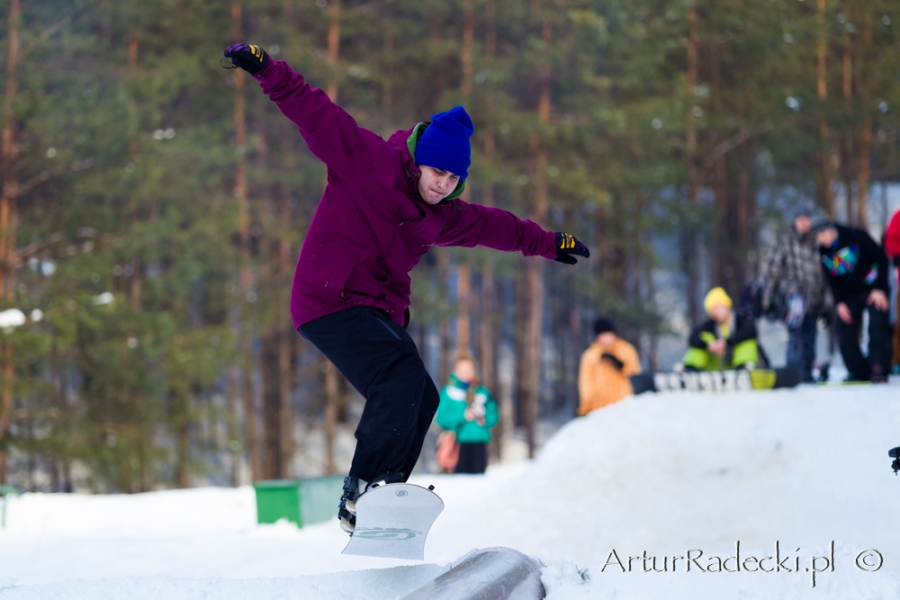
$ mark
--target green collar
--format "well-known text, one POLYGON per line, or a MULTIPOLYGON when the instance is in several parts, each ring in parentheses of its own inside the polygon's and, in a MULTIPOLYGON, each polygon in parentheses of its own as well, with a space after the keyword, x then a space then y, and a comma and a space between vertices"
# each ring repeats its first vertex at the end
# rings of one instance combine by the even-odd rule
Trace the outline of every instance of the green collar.
MULTIPOLYGON (((415 149, 418 141, 422 134, 429 125, 427 122, 422 122, 415 126, 407 140, 407 147, 414 162, 415 162, 415 149)), ((465 189, 467 179, 461 179, 458 183, 454 191, 448 196, 442 200, 439 204, 441 204, 460 197, 465 189)))

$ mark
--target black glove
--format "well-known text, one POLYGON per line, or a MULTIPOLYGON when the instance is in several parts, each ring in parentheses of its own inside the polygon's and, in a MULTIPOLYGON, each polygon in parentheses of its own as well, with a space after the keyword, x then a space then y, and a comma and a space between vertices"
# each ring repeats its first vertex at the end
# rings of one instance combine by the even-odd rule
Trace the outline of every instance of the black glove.
POLYGON ((256 74, 267 66, 269 62, 269 55, 260 47, 256 45, 241 44, 238 44, 227 47, 224 53, 224 56, 231 59, 232 64, 243 69, 251 74, 256 74))
POLYGON ((624 367, 624 363, 611 353, 604 352, 600 358, 601 362, 606 362, 617 370, 621 372, 624 367))
POLYGON ((580 256, 586 258, 590 256, 589 249, 572 235, 560 232, 555 232, 555 244, 557 255, 555 261, 567 264, 576 264, 577 260, 574 255, 580 256))

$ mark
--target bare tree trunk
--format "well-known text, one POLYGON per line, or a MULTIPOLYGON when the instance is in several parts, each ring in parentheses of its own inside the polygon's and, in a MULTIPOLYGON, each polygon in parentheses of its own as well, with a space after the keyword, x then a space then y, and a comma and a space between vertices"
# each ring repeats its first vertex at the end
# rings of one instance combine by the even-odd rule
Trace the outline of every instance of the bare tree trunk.
MULTIPOLYGON (((474 76, 473 57, 474 33, 474 0, 463 0, 463 19, 462 38, 460 55, 461 67, 461 92, 463 103, 467 104, 471 97, 472 89, 472 81, 474 76)), ((457 349, 470 351, 471 347, 471 314, 469 298, 469 293, 471 273, 468 264, 464 262, 457 267, 457 349)), ((464 199, 468 199, 471 190, 466 189, 464 193, 464 199)))
MULTIPOLYGON (((382 109, 385 114, 385 118, 390 119, 393 102, 393 74, 394 52, 394 39, 393 20, 388 12, 383 22, 383 51, 384 57, 387 67, 386 72, 382 74, 382 92, 381 101, 382 109)), ((390 11, 390 8, 384 8, 385 11, 390 11)))
MULTIPOLYGON (((819 199, 820 206, 825 210, 830 217, 834 218, 834 202, 831 184, 832 178, 831 165, 830 133, 826 114, 822 115, 819 127, 820 138, 822 146, 819 155, 820 168, 819 199)), ((817 0, 819 34, 817 44, 817 95, 822 105, 823 114, 827 107, 828 89, 827 55, 828 37, 826 22, 826 0, 817 0)))
POLYGON ((739 150, 740 156, 737 178, 738 183, 736 198, 737 202, 736 213, 732 222, 734 227, 733 231, 739 244, 739 251, 735 257, 733 278, 736 292, 740 292, 742 286, 748 283, 748 265, 752 262, 750 257, 755 250, 751 235, 754 231, 750 217, 753 199, 750 169, 754 162, 747 159, 752 155, 747 146, 739 150))
MULTIPOLYGON (((177 441, 177 449, 176 482, 179 488, 185 489, 190 487, 190 466, 189 457, 190 435, 190 424, 187 413, 187 408, 188 398, 185 397, 180 400, 178 409, 183 413, 179 415, 176 429, 177 441)), ((143 491, 149 491, 149 482, 141 486, 143 491)))
POLYGON ((872 41, 872 16, 870 10, 865 11, 862 40, 859 50, 858 86, 862 113, 862 119, 857 128, 857 141, 858 147, 857 170, 858 211, 857 222, 862 229, 868 229, 868 197, 871 180, 871 156, 872 124, 870 91, 871 87, 870 68, 872 41))
MULTIPOLYGON (((497 349, 499 333, 498 326, 499 317, 495 300, 497 292, 496 279, 492 260, 486 260, 481 269, 482 288, 481 295, 482 318, 479 331, 479 343, 481 362, 481 373, 483 383, 499 403, 499 415, 498 422, 493 431, 491 453, 497 459, 501 459, 501 449, 504 437, 513 427, 513 408, 510 395, 499 395, 499 379, 497 369, 497 349)), ((493 206, 493 184, 488 184, 483 189, 482 202, 487 206, 493 206)), ((485 152, 489 163, 493 158, 494 148, 492 135, 489 134, 485 152)))
MULTIPOLYGON (((735 197, 736 205, 732 220, 733 239, 739 240, 739 250, 735 257, 735 274, 736 292, 740 292, 756 275, 754 265, 758 263, 757 254, 756 198, 753 173, 756 153, 752 143, 746 143, 737 148, 737 188, 735 197)), ((746 124, 750 121, 755 100, 753 90, 747 90, 743 96, 741 116, 746 124)))
POLYGON ((424 103, 427 110, 436 112, 440 104, 446 85, 446 80, 445 76, 446 64, 442 46, 442 35, 445 25, 443 15, 440 10, 436 10, 432 13, 429 23, 428 57, 430 65, 428 92, 424 103))
POLYGON ((325 393, 326 399, 324 419, 325 423, 325 447, 326 452, 324 469, 326 474, 334 474, 336 471, 335 450, 336 428, 338 397, 340 392, 339 373, 332 363, 326 360, 325 365, 325 393))
POLYGON ((688 314, 691 326, 696 326, 700 320, 698 291, 699 285, 698 252, 696 238, 696 226, 693 219, 698 206, 698 198, 701 181, 701 175, 699 162, 696 118, 693 112, 692 98, 698 83, 698 63, 697 12, 695 7, 691 5, 688 15, 687 64, 686 94, 689 99, 686 118, 686 157, 688 176, 688 220, 684 225, 684 265, 687 282, 687 296, 688 314))
MULTIPOLYGON (((849 34, 845 31, 843 35, 844 40, 842 62, 842 90, 844 102, 844 113, 848 123, 844 126, 842 160, 842 173, 845 184, 846 194, 846 208, 847 222, 852 225, 856 224, 855 220, 856 214, 852 182, 854 178, 855 166, 853 142, 854 134, 854 128, 850 123, 852 115, 853 85, 852 44, 849 34)), ((845 9, 845 14, 849 14, 849 10, 845 9)), ((846 9, 850 7, 845 5, 846 9)))
MULTIPOLYGON (((327 474, 332 474, 336 472, 335 454, 336 426, 337 422, 338 406, 340 402, 340 375, 336 368, 330 361, 324 358, 325 394, 324 427, 326 451, 324 468, 327 474)), ((338 85, 337 72, 341 35, 341 9, 340 0, 331 0, 328 5, 327 60, 329 67, 329 77, 326 92, 333 103, 338 101, 338 85)))
MULTIPOLYGON (((714 285, 721 285, 731 294, 735 293, 734 287, 731 283, 730 244, 734 242, 729 236, 730 231, 729 222, 730 216, 728 176, 726 160, 726 153, 717 153, 713 166, 713 193, 716 212, 714 229, 712 235, 714 285)), ((723 116, 722 96, 722 79, 720 55, 724 43, 717 38, 710 54, 711 64, 711 92, 712 110, 716 116, 723 116)), ((715 130, 715 139, 717 143, 721 140, 727 139, 727 132, 715 130)))
POLYGON ((461 91, 464 100, 468 100, 472 92, 472 82, 474 74, 473 52, 474 40, 474 0, 462 0, 463 16, 462 38, 460 54, 461 66, 461 91))
MULTIPOLYGON (((261 455, 257 433, 254 395, 252 376, 252 348, 249 313, 250 313, 249 301, 252 291, 252 275, 250 261, 250 220, 248 191, 246 150, 247 140, 246 132, 245 83, 245 73, 239 68, 233 71, 235 77, 234 110, 235 142, 237 153, 235 165, 235 181, 234 192, 239 206, 238 225, 240 268, 239 277, 240 335, 239 339, 242 395, 244 410, 244 424, 245 442, 252 480, 258 480, 262 471, 261 455)), ((234 40, 242 39, 242 3, 236 2, 231 6, 232 28, 232 36, 234 40)))
POLYGON ((228 434, 227 446, 230 458, 230 482, 233 487, 240 486, 240 469, 241 457, 243 448, 240 443, 240 429, 237 418, 238 412, 238 388, 235 364, 230 364, 225 367, 226 407, 227 412, 226 423, 228 434))
MULTIPOLYGON (((279 322, 275 326, 278 333, 277 346, 278 377, 279 387, 278 391, 280 411, 280 448, 282 471, 282 477, 289 477, 291 461, 294 452, 292 402, 291 391, 293 386, 291 341, 295 333, 292 327, 288 329, 279 322)), ((291 283, 291 243, 287 235, 283 232, 278 242, 276 271, 279 289, 289 290, 291 283)), ((279 199, 280 222, 284 228, 291 229, 292 213, 289 202, 289 193, 286 187, 282 187, 279 199)), ((289 293, 285 293, 284 298, 289 300, 289 293)))
MULTIPOLYGON (((540 397, 542 318, 544 306, 543 261, 532 259, 527 262, 526 275, 528 310, 525 326, 526 353, 525 357, 526 373, 523 413, 529 454, 530 458, 534 456, 536 448, 536 430, 540 397)), ((538 223, 545 223, 548 214, 547 185, 548 151, 542 138, 535 134, 530 141, 530 151, 534 159, 534 201, 531 219, 538 223)), ((551 76, 549 64, 545 64, 541 69, 539 85, 538 121, 545 128, 549 123, 551 104, 550 90, 551 76)), ((549 49, 551 41, 551 25, 546 17, 542 19, 541 36, 544 47, 549 49)))
POLYGON ((513 426, 521 428, 526 426, 526 405, 529 392, 529 364, 527 359, 528 349, 528 331, 525 325, 528 321, 530 308, 532 300, 529 294, 527 269, 519 269, 516 274, 514 283, 515 287, 515 349, 514 353, 515 361, 515 375, 513 383, 513 426))
POLYGON ((281 409, 279 399, 280 387, 278 381, 278 342, 279 332, 274 328, 261 335, 261 356, 260 367, 262 378, 263 432, 263 452, 261 477, 265 479, 279 479, 284 477, 281 448, 281 409))
MULTIPOLYGON (((9 302, 14 298, 14 275, 13 266, 15 249, 16 199, 18 195, 18 175, 16 170, 17 144, 15 138, 13 116, 13 105, 16 98, 18 82, 17 74, 19 53, 19 27, 21 14, 19 0, 11 0, 9 11, 9 42, 6 77, 2 117, 2 147, 0 151, 0 175, 2 188, 0 192, 0 297, 9 302)), ((14 380, 13 356, 14 352, 11 342, 4 340, 0 344, 3 379, 0 386, 0 449, 0 484, 6 483, 8 475, 8 451, 5 446, 10 432, 12 407, 12 391, 14 380)))
MULTIPOLYGON (((446 316, 441 319, 439 327, 440 349, 440 354, 439 358, 440 362, 439 383, 441 385, 448 380, 451 367, 450 362, 450 356, 452 349, 452 344, 449 324, 449 320, 446 316)), ((439 284, 439 297, 444 301, 448 295, 450 264, 450 258, 448 252, 440 252, 437 256, 437 276, 439 284)))
POLYGON ((470 282, 471 276, 470 269, 468 264, 460 264, 457 268, 457 302, 458 306, 457 327, 457 350, 471 350, 471 318, 470 295, 470 282))
MULTIPOLYGON (((487 389, 492 393, 499 403, 499 420, 493 431, 491 449, 492 456, 498 460, 502 458, 502 445, 507 434, 513 431, 513 405, 510 394, 500 394, 497 360, 499 331, 499 316, 496 301, 497 287, 493 261, 489 258, 483 265, 481 270, 482 286, 482 317, 479 339, 482 378, 487 389)), ((496 0, 485 0, 485 55, 488 60, 494 60, 496 53, 496 0)), ((492 165, 496 154, 496 141, 492 129, 488 129, 484 136, 484 152, 485 160, 488 165, 492 165)), ((494 185, 487 181, 482 190, 482 205, 494 206, 494 185)), ((493 99, 490 93, 486 100, 489 115, 492 115, 493 99)))
MULTIPOLYGON (((647 256, 643 262, 644 270, 643 274, 645 280, 647 301, 649 310, 654 316, 659 314, 656 299, 656 288, 654 276, 653 262, 651 257, 647 256)), ((658 326, 654 324, 653 329, 649 332, 648 341, 648 352, 644 363, 654 372, 660 370, 659 351, 659 339, 658 326)), ((642 232, 643 245, 646 247, 651 247, 651 233, 648 229, 642 232)))

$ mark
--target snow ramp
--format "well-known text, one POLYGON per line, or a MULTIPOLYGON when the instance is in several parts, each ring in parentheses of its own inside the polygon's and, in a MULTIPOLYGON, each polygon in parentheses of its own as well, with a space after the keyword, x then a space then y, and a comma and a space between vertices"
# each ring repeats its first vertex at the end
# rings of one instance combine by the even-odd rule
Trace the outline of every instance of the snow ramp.
POLYGON ((541 580, 541 565, 538 561, 510 548, 495 547, 486 549, 474 550, 451 565, 448 570, 435 579, 402 598, 402 600, 536 600, 543 599, 546 593, 541 580))

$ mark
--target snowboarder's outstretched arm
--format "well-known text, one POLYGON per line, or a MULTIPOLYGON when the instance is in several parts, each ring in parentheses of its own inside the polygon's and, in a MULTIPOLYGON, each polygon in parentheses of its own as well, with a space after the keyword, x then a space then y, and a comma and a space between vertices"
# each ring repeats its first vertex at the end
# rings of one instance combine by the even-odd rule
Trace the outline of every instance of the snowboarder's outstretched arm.
POLYGON ((297 125, 311 152, 331 169, 341 174, 355 176, 363 161, 369 137, 380 139, 373 133, 359 126, 349 114, 331 100, 323 90, 311 87, 300 74, 292 70, 285 62, 272 59, 258 46, 239 44, 226 48, 225 54, 236 66, 248 71, 260 84, 263 90, 287 118, 297 125))
POLYGON ((547 259, 574 265, 578 261, 574 256, 589 257, 590 253, 587 247, 570 234, 546 231, 534 222, 522 219, 505 210, 469 203, 456 199, 450 201, 451 207, 450 215, 444 228, 439 235, 436 242, 437 246, 455 246, 466 247, 483 246, 507 252, 520 252, 526 256, 541 256, 547 259))

